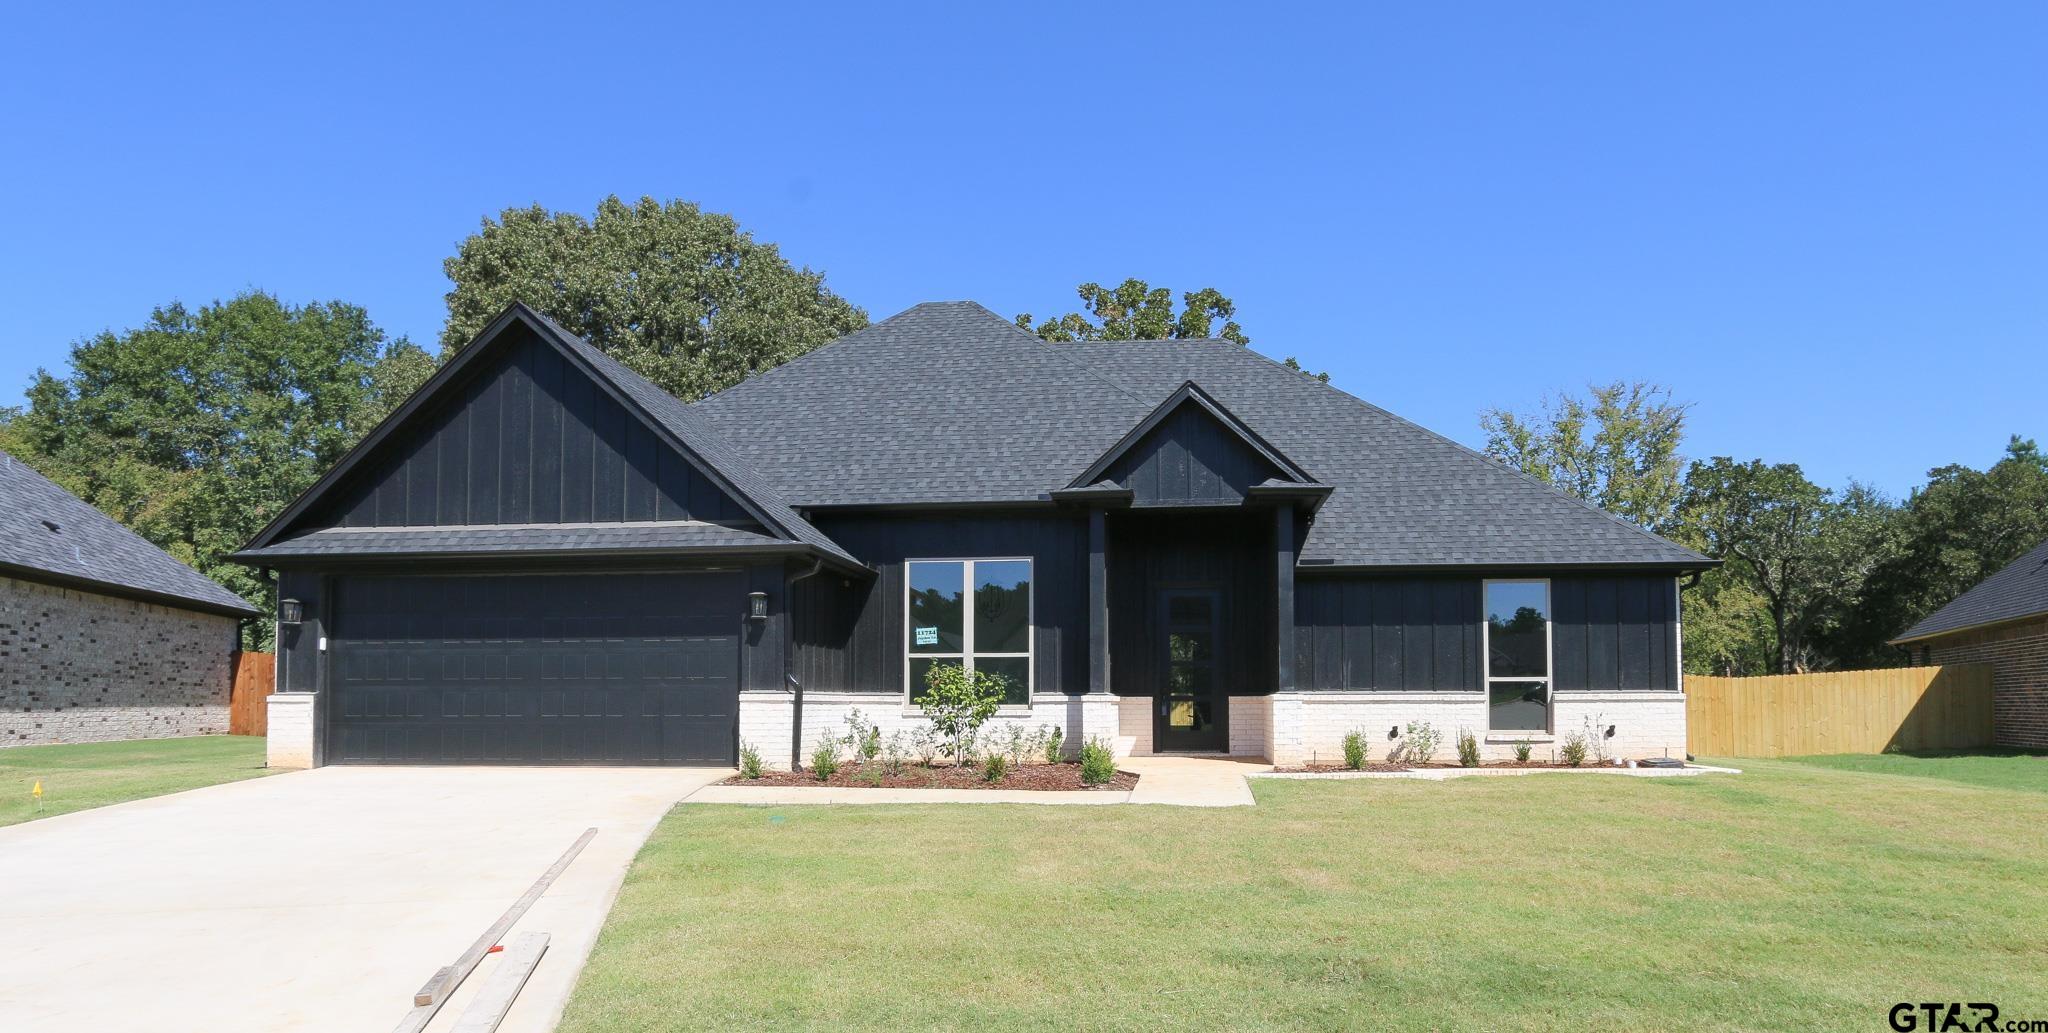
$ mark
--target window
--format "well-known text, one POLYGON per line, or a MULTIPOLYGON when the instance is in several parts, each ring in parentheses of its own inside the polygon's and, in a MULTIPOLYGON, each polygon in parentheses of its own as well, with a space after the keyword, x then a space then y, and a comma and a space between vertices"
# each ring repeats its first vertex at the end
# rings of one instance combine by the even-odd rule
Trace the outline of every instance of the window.
POLYGON ((1485 620, 1483 626, 1490 729, 1496 731, 1548 731, 1550 726, 1551 640, 1548 581, 1486 581, 1484 587, 1485 620))
POLYGON ((1030 559, 979 559, 975 560, 914 560, 906 563, 907 699, 914 702, 925 693, 927 671, 936 663, 952 663, 999 676, 1005 683, 1003 706, 1029 706, 1032 677, 1032 567, 1030 559))

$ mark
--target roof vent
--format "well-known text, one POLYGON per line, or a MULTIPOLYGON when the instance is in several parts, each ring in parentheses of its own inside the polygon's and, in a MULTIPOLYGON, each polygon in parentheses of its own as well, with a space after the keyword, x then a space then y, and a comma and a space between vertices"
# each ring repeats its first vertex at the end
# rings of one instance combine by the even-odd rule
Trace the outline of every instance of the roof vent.
POLYGON ((58 533, 60 529, 58 524, 52 521, 45 519, 40 521, 51 533, 58 533))

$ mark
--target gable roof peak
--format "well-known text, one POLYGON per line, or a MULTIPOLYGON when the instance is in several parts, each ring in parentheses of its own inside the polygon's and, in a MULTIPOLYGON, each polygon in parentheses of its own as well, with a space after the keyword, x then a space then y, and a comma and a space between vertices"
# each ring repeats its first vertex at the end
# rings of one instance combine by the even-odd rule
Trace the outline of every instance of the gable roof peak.
POLYGON ((1260 435, 1192 379, 1186 379, 1068 485, 1069 489, 1081 488, 1104 476, 1118 460, 1133 450, 1172 415, 1187 405, 1196 406, 1269 463, 1293 484, 1314 484, 1316 479, 1260 435))

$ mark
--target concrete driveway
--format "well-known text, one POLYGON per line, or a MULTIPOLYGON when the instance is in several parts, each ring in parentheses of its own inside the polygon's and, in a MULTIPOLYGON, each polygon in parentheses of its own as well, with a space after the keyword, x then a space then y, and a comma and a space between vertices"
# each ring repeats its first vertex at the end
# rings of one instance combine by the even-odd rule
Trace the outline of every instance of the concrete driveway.
MULTIPOLYGON (((285 774, 61 816, 0 830, 0 1029, 14 1033, 53 1031, 387 1031, 405 1015, 415 989, 483 932, 589 826, 601 831, 514 931, 548 931, 551 947, 502 1028, 508 1032, 552 1029, 631 859, 655 823, 679 799, 728 771, 693 769, 350 768, 285 774)), ((495 963, 495 955, 476 971, 430 1029, 446 1030, 495 963)))

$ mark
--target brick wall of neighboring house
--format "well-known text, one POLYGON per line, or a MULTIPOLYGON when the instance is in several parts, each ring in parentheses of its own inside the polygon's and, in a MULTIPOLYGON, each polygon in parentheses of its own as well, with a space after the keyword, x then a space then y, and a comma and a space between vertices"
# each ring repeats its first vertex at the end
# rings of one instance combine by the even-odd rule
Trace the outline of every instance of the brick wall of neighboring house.
MULTIPOLYGON (((2048 616, 1996 627, 1960 632, 1926 642, 1924 656, 1934 664, 1985 663, 1994 667, 1994 716, 1996 744, 2004 747, 2048 749, 2048 616)), ((1917 645, 1912 652, 1917 663, 1924 653, 1917 645)))
POLYGON ((183 736, 227 732, 229 713, 230 666, 236 619, 0 577, 0 746, 183 736))

